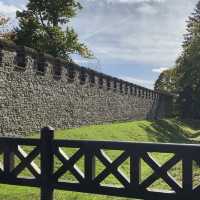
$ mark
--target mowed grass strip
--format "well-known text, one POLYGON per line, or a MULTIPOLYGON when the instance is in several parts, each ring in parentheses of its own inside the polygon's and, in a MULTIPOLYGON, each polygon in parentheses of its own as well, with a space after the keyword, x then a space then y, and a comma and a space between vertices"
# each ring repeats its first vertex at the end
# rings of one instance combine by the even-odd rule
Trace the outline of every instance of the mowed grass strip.
MULTIPOLYGON (((98 140, 121 141, 155 142, 168 143, 198 143, 200 132, 200 127, 198 121, 182 121, 178 119, 165 119, 167 120, 151 121, 140 121, 116 123, 110 124, 87 126, 78 128, 56 131, 55 136, 56 139, 71 139, 98 140)), ((24 187, 20 187, 4 185, 0 185, 0 199, 3 200, 39 200, 39 189, 24 187)), ((103 200, 126 199, 124 198, 111 197, 99 195, 84 194, 75 192, 69 192, 55 191, 54 200, 69 200, 103 200)), ((166 161, 174 155, 168 154, 151 154, 161 165, 166 161)), ((181 170, 181 163, 179 163, 169 171, 177 180, 181 182, 181 178, 180 174, 181 170)), ((152 172, 151 168, 142 161, 142 180, 149 176, 152 172)), ((169 187, 161 180, 157 180, 152 186, 152 188, 169 189, 169 187)), ((129 175, 129 160, 128 160, 119 168, 127 175, 129 175)), ((113 161, 120 153, 119 151, 105 151, 113 161)), ((117 181, 114 176, 109 176, 104 182, 106 184, 110 183, 116 185, 117 181)), ((200 171, 194 162, 195 180, 199 181, 200 175, 200 171)), ((105 167, 97 160, 97 173, 100 173, 105 167)), ((63 179, 74 181, 74 177, 69 174, 64 174, 63 179)), ((74 154, 75 149, 63 149, 69 156, 74 154)), ((83 158, 77 164, 80 169, 83 169, 83 158)), ((60 167, 60 162, 56 159, 56 168, 60 167)), ((31 148, 23 147, 27 152, 31 152, 31 148)), ((22 175, 23 176, 29 174, 27 170, 25 170, 22 175)), ((39 157, 35 162, 39 165, 39 157)), ((39 134, 35 134, 34 137, 39 137, 39 134)))

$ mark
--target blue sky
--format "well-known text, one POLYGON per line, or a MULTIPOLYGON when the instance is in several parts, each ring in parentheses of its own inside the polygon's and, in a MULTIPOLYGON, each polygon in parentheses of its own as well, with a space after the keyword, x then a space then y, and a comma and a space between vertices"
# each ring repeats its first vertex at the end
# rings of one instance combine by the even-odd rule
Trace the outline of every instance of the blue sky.
MULTIPOLYGON (((76 56, 75 59, 81 65, 94 68, 105 73, 122 78, 129 81, 151 88, 161 71, 174 65, 175 60, 181 51, 181 44, 185 30, 185 22, 195 7, 198 0, 80 0, 84 8, 72 21, 71 23, 79 35, 81 41, 86 43, 93 52, 96 58, 93 60, 82 59, 76 56)), ((27 0, 0 0, 0 13, 14 18, 16 9, 23 9, 26 4, 27 0)))

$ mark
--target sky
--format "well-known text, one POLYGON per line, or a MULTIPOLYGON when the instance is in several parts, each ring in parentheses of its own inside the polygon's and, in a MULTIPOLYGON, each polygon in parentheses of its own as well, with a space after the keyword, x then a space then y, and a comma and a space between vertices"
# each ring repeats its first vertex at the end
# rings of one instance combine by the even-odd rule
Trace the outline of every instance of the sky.
MULTIPOLYGON (((173 66, 177 58, 181 52, 181 44, 183 40, 183 36, 186 32, 186 21, 188 17, 193 11, 198 0, 79 0, 82 4, 83 8, 71 22, 70 25, 74 27, 79 36, 81 42, 84 42, 94 54, 95 59, 89 60, 81 58, 77 56, 73 56, 74 60, 82 66, 90 67, 107 74, 118 77, 123 79, 152 89, 155 81, 158 77, 160 72, 173 66)), ((0 14, 6 15, 14 19, 16 10, 25 8, 27 0, 0 0, 0 14)))

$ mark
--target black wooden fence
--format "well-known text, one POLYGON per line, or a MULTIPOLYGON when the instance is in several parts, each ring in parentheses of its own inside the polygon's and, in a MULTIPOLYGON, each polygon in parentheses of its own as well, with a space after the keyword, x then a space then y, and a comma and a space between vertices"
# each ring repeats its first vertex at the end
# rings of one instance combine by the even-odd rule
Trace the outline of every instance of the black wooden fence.
POLYGON ((53 193, 54 189, 97 194, 135 198, 149 200, 180 200, 187 199, 195 200, 199 199, 200 193, 200 186, 194 187, 193 172, 193 163, 199 161, 200 153, 200 145, 162 144, 141 143, 121 142, 96 141, 58 140, 54 140, 54 130, 49 127, 41 129, 41 138, 39 139, 0 138, 0 147, 3 158, 3 164, 0 170, 0 183, 14 185, 37 187, 41 188, 41 200, 53 200, 53 193), (169 153, 173 155, 162 164, 157 163, 151 155, 152 152, 163 153, 169 153), (181 185, 168 171, 180 161, 182 164, 179 172, 182 177, 181 185), (152 184, 159 179, 160 178, 171 188, 169 191, 149 189, 152 184), (149 176, 142 180, 142 169, 141 161, 145 162, 153 171, 149 176), (117 179, 120 185, 107 185, 102 182, 111 174, 117 179), (128 176, 123 173, 120 167, 126 160, 129 160, 129 171, 128 176), (121 152, 120 155, 111 160, 107 154, 108 150, 117 150, 121 152), (75 182, 69 179, 59 180, 66 172, 70 172, 76 180, 75 182), (31 172, 32 177, 22 177, 18 175, 26 168, 31 172), (67 155, 63 148, 74 148, 78 150, 70 156, 67 155), (97 174, 97 160, 106 167, 97 174), (78 167, 77 163, 83 157, 84 159, 82 172, 78 167), (28 154, 20 147, 25 146, 34 148, 28 154), (55 167, 55 158, 63 164, 59 167, 55 167), (39 156, 40 167, 33 161, 39 156), (21 161, 16 164, 16 158, 21 161))

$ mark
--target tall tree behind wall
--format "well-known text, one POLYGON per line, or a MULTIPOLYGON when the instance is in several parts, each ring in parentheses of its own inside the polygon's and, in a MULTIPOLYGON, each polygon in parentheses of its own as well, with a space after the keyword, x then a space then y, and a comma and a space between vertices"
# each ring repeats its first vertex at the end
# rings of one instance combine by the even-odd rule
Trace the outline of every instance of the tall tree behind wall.
POLYGON ((189 18, 187 22, 187 34, 185 34, 185 38, 183 44, 183 50, 182 54, 178 60, 177 65, 177 70, 178 76, 177 83, 177 87, 179 87, 179 101, 181 112, 183 118, 200 118, 200 100, 199 102, 200 96, 200 2, 199 0, 194 11, 189 18))
POLYGON ((161 73, 155 83, 154 89, 157 91, 162 91, 172 93, 170 92, 175 92, 176 88, 175 83, 176 82, 175 77, 175 73, 174 69, 169 69, 167 70, 166 70, 162 72, 161 73))
MULTIPOLYGON (((161 76, 164 76, 164 80, 167 80, 165 91, 169 91, 171 85, 169 81, 172 79, 168 77, 174 77, 174 82, 173 86, 174 88, 174 92, 178 94, 177 104, 178 104, 179 113, 182 118, 200 118, 200 100, 199 102, 200 96, 200 2, 199 0, 194 11, 189 18, 187 22, 187 30, 186 28, 187 33, 184 35, 183 48, 181 56, 177 59, 176 64, 174 71, 173 76, 169 75, 169 73, 161 74, 161 76)), ((159 82, 159 79, 156 81, 159 82)))

